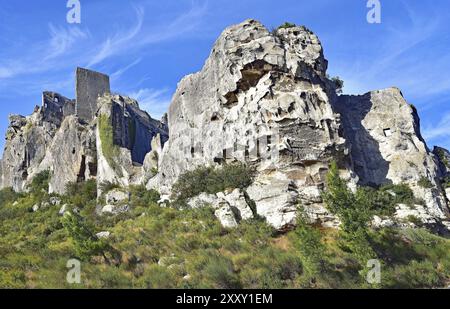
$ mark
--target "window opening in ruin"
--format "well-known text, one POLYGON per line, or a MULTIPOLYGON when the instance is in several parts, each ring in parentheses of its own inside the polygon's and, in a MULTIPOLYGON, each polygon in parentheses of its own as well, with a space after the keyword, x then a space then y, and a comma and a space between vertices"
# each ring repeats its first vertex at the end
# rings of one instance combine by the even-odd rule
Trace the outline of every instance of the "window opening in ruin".
POLYGON ((386 137, 390 137, 392 134, 392 132, 390 128, 385 129, 383 130, 384 134, 386 137))

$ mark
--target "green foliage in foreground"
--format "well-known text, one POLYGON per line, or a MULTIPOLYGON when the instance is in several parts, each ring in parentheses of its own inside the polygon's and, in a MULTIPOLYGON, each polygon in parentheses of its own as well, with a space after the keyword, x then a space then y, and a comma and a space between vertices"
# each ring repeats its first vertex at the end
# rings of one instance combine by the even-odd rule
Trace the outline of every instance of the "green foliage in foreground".
POLYGON ((94 183, 72 184, 68 195, 60 197, 63 201, 77 204, 72 214, 65 217, 58 215, 59 207, 48 207, 35 212, 29 211, 33 205, 50 197, 33 194, 21 195, 6 189, 0 192, 0 287, 5 288, 368 288, 376 287, 395 288, 421 288, 444 287, 450 279, 450 241, 420 229, 383 229, 376 231, 367 228, 368 213, 378 211, 379 205, 373 204, 364 191, 353 195, 344 189, 345 183, 330 175, 327 202, 343 221, 344 227, 341 231, 310 226, 301 215, 296 229, 284 234, 277 233, 262 220, 243 222, 234 230, 223 229, 210 208, 180 210, 159 207, 156 203, 159 194, 141 187, 131 187, 131 212, 117 217, 99 217, 95 214, 94 183), (382 263, 381 284, 373 286, 364 280, 367 257, 377 257, 382 263), (71 285, 66 282, 67 261, 75 257, 81 261, 81 284, 71 285), (111 231, 111 237, 99 240, 95 234, 102 231, 111 231))

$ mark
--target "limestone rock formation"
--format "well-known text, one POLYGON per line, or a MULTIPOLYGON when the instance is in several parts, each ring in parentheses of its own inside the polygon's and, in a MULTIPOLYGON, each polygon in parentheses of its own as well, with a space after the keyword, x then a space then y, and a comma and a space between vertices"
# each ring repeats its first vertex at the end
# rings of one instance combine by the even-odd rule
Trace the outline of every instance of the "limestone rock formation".
POLYGON ((6 135, 6 141, 2 161, 1 188, 10 187, 17 191, 24 191, 34 176, 40 171, 39 166, 46 154, 58 129, 56 124, 46 121, 42 109, 38 108, 31 116, 27 117, 12 114, 9 118, 9 126, 6 135))
POLYGON ((152 156, 156 156, 161 149, 163 144, 168 138, 168 129, 166 125, 158 121, 153 119, 145 112, 139 109, 138 102, 130 98, 117 95, 106 95, 98 99, 99 109, 97 115, 96 141, 98 157, 98 171, 97 180, 99 184, 106 182, 115 183, 125 187, 134 184, 141 184, 146 175, 153 167, 158 168, 152 165, 152 156))
POLYGON ((348 144, 353 165, 353 169, 359 178, 359 183, 365 185, 399 184, 406 183, 413 189, 417 198, 424 200, 430 214, 440 218, 445 218, 448 214, 448 209, 439 181, 440 172, 437 159, 429 150, 420 133, 420 122, 417 112, 413 106, 407 103, 399 89, 394 88, 370 92, 361 96, 340 96, 335 105, 336 110, 342 115, 345 137, 348 144), (422 179, 426 179, 430 184, 429 188, 425 188, 419 184, 422 179))
POLYGON ((344 157, 345 140, 339 135, 340 121, 329 102, 336 95, 333 86, 326 77, 327 62, 324 58, 321 45, 316 35, 303 27, 279 29, 274 35, 257 21, 248 20, 243 23, 226 29, 215 44, 212 52, 201 72, 186 77, 180 82, 169 110, 170 137, 163 150, 158 178, 148 186, 157 184, 164 193, 182 172, 197 166, 235 161, 244 161, 257 167, 258 175, 249 193, 256 203, 257 213, 278 227, 295 223, 297 205, 302 202, 312 208, 317 207, 316 196, 309 196, 310 191, 314 194, 322 187, 329 162, 335 157, 344 157))
POLYGON ((244 192, 239 189, 236 189, 230 192, 220 192, 216 194, 209 194, 203 193, 188 200, 187 205, 192 208, 205 207, 211 207, 215 209, 215 215, 221 223, 224 228, 235 228, 243 220, 248 220, 254 218, 254 213, 246 200, 244 192))
POLYGON ((362 96, 336 96, 336 85, 326 77, 327 65, 319 38, 304 27, 281 28, 271 33, 256 20, 248 20, 240 24, 227 28, 217 40, 209 57, 201 71, 185 77, 179 84, 168 112, 170 136, 159 159, 159 174, 148 182, 148 186, 160 189, 163 194, 169 194, 172 185, 180 174, 201 165, 220 165, 227 162, 242 161, 257 168, 256 180, 247 190, 248 197, 255 202, 257 213, 279 230, 294 225, 300 204, 310 218, 326 226, 336 226, 340 223, 325 210, 321 196, 329 163, 333 160, 338 162, 342 176, 348 180, 352 188, 358 185, 374 185, 407 183, 414 191, 417 198, 425 201, 427 214, 435 218, 447 219, 448 207, 441 184, 437 158, 430 152, 420 134, 420 123, 415 109, 405 101, 399 90, 395 88, 372 92, 362 96), (419 184, 424 181, 431 183, 425 188, 419 184))

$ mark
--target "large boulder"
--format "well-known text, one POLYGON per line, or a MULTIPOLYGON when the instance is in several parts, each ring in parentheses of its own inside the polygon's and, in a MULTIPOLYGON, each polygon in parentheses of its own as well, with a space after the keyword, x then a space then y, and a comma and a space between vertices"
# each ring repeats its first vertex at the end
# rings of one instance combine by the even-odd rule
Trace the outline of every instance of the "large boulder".
POLYGON ((220 192, 216 194, 212 194, 202 193, 188 200, 187 205, 192 208, 207 207, 212 207, 215 211, 215 215, 219 220, 224 228, 236 228, 240 222, 254 218, 254 214, 246 199, 245 194, 241 189, 235 189, 232 191, 220 192))

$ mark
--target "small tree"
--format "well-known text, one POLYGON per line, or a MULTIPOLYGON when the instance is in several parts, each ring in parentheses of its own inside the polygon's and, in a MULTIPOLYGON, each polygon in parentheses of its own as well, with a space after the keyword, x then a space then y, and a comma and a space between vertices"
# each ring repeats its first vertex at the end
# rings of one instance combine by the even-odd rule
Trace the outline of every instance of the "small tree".
POLYGON ((62 223, 68 234, 73 240, 75 245, 75 250, 78 257, 83 259, 87 259, 93 256, 100 255, 104 257, 106 262, 109 264, 109 260, 106 255, 106 253, 110 248, 108 244, 103 240, 99 239, 92 231, 91 227, 85 222, 82 217, 77 214, 73 213, 66 213, 62 219, 62 223))
POLYGON ((304 213, 301 212, 297 219, 297 226, 294 233, 295 237, 294 241, 298 249, 305 275, 312 281, 325 270, 326 248, 322 241, 322 236, 319 230, 308 224, 304 213))
POLYGON ((360 265, 362 269, 361 275, 365 274, 364 270, 368 260, 378 257, 369 242, 368 225, 373 216, 373 200, 365 190, 359 189, 354 193, 349 189, 345 181, 339 175, 337 164, 333 162, 330 167, 327 177, 327 191, 323 193, 323 198, 328 209, 340 219, 342 223, 341 227, 342 247, 346 247, 353 255, 360 265))

